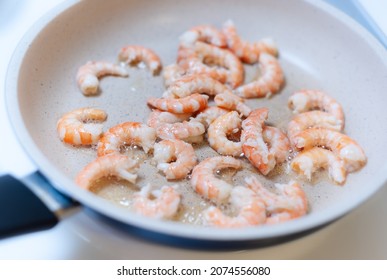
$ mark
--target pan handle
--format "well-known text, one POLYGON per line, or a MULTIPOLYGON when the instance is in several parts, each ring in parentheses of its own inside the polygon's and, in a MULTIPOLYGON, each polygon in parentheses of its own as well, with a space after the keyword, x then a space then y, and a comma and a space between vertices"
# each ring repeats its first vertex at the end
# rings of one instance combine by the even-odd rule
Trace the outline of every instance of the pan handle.
POLYGON ((10 175, 4 175, 0 177, 0 239, 12 236, 51 228, 57 224, 62 216, 62 213, 69 213, 67 210, 79 208, 79 203, 58 192, 45 178, 38 170, 20 180, 10 175))

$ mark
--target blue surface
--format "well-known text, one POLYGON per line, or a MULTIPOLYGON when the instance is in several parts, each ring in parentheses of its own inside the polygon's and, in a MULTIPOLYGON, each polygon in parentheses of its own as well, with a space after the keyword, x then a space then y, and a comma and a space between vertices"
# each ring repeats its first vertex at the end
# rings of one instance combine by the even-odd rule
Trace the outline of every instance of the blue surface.
POLYGON ((387 48, 387 38, 374 21, 364 9, 358 1, 354 0, 323 0, 326 2, 339 9, 354 19, 364 27, 382 43, 385 48, 387 48))

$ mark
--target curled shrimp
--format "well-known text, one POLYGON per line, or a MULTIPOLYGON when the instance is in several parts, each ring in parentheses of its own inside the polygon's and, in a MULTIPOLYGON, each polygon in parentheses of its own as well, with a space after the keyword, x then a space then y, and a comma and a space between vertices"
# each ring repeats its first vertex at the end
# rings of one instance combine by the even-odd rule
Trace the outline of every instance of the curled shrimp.
POLYGON ((281 88, 285 81, 282 69, 276 57, 266 53, 262 53, 259 57, 259 66, 261 70, 261 76, 256 80, 249 83, 236 88, 235 92, 238 95, 245 98, 256 98, 267 97, 278 92, 281 88))
POLYGON ((208 139, 209 145, 221 155, 236 156, 242 156, 242 146, 241 142, 235 142, 228 139, 227 136, 233 133, 237 133, 240 129, 242 120, 241 119, 236 111, 231 111, 219 117, 210 124, 208 130, 208 139))
POLYGON ((198 41, 192 45, 186 46, 180 46, 178 54, 178 65, 189 73, 202 74, 206 74, 219 81, 227 84, 234 88, 242 84, 244 79, 244 69, 241 62, 231 51, 224 49, 198 41), (211 64, 217 66, 208 66, 211 64))
POLYGON ((230 203, 232 207, 236 208, 238 212, 237 216, 233 217, 228 216, 223 213, 218 207, 212 206, 206 210, 203 214, 205 223, 209 225, 225 228, 231 228, 253 226, 264 224, 266 220, 266 213, 265 206, 261 198, 258 197, 257 194, 248 188, 240 186, 236 186, 231 190, 230 199, 230 203))
POLYGON ((89 190, 93 184, 102 178, 107 177, 114 176, 123 179, 132 183, 135 183, 137 176, 136 172, 138 167, 138 162, 126 156, 122 155, 112 154, 99 157, 84 167, 78 174, 75 180, 76 184, 84 189, 89 190))
POLYGON ((60 118, 57 123, 57 131, 61 140, 66 143, 77 146, 82 145, 89 145, 96 144, 100 138, 102 134, 103 124, 94 122, 102 122, 106 120, 107 114, 103 110, 91 108, 81 108, 67 113, 60 118))
POLYGON ((171 124, 184 121, 189 119, 191 115, 190 113, 182 114, 176 114, 155 109, 150 113, 147 123, 149 127, 156 128, 161 125, 166 124, 171 124))
POLYGON ((268 109, 266 108, 254 109, 250 114, 242 123, 242 132, 241 134, 242 150, 246 157, 262 174, 266 175, 275 167, 276 163, 275 156, 269 149, 264 141, 263 136, 263 129, 264 123, 268 116, 268 109))
POLYGON ((251 109, 245 104, 243 99, 237 96, 226 86, 220 82, 208 76, 201 74, 194 74, 185 76, 178 80, 172 85, 163 93, 163 97, 183 98, 190 95, 194 93, 205 94, 211 96, 215 96, 214 100, 217 106, 230 110, 236 110, 246 116, 250 113, 251 109))
POLYGON ((342 184, 345 182, 347 173, 343 161, 331 151, 319 147, 315 147, 304 151, 300 153, 292 160, 291 164, 291 168, 298 173, 304 175, 310 180, 313 173, 321 168, 328 169, 328 173, 331 180, 332 180, 337 184, 342 184))
POLYGON ((179 114, 186 113, 191 113, 195 112, 200 111, 207 107, 208 100, 208 96, 199 94, 192 94, 192 95, 182 98, 177 99, 173 98, 149 98, 147 102, 151 106, 163 111, 167 111, 173 113, 179 114))
POLYGON ((187 121, 191 115, 190 113, 186 114, 176 114, 168 112, 161 111, 156 109, 152 111, 148 119, 148 125, 156 129, 156 134, 158 138, 165 139, 180 139, 192 143, 198 143, 202 142, 205 131, 203 124, 194 119, 187 121))
POLYGON ((185 75, 200 74, 208 76, 223 83, 227 81, 229 73, 227 71, 223 66, 209 65, 204 57, 200 56, 198 52, 195 50, 194 46, 190 45, 181 44, 178 49, 177 64, 178 66, 173 74, 172 70, 169 75, 173 75, 171 80, 179 75, 182 77, 185 75))
POLYGON ((205 128, 203 124, 193 119, 189 121, 178 122, 172 124, 166 123, 161 125, 156 128, 156 133, 159 138, 164 139, 180 139, 192 143, 198 143, 202 142, 204 133, 205 133, 205 128))
POLYGON ((185 71, 177 64, 172 64, 165 66, 163 72, 164 83, 167 88, 185 75, 186 75, 186 71, 185 71))
POLYGON ((196 26, 185 32, 180 36, 180 42, 188 44, 191 44, 197 41, 201 41, 207 43, 220 47, 226 47, 227 43, 226 38, 222 32, 215 27, 211 25, 198 25, 200 26, 196 26))
POLYGON ((252 176, 245 179, 247 186, 255 192, 261 198, 265 205, 267 217, 266 224, 274 224, 298 218, 305 215, 308 210, 308 203, 306 195, 301 186, 296 181, 291 181, 287 184, 275 184, 275 192, 271 192, 262 185, 257 178, 252 176))
POLYGON ((168 140, 163 140, 155 144, 154 149, 154 159, 157 163, 157 168, 163 172, 168 180, 182 179, 186 177, 191 171, 197 163, 197 158, 194 150, 192 145, 180 140, 176 139, 172 139, 168 140))
POLYGON ((293 138, 299 133, 304 130, 311 127, 320 128, 324 128, 336 131, 341 131, 343 128, 343 123, 339 120, 333 115, 329 113, 321 111, 310 111, 302 113, 295 115, 288 125, 287 132, 289 138, 293 143, 293 138))
POLYGON ((290 147, 290 143, 285 133, 284 133, 279 129, 275 127, 269 126, 265 126, 263 127, 262 136, 264 141, 268 144, 269 148, 269 152, 274 155, 276 162, 276 164, 279 164, 283 162, 287 159, 289 153, 290 147))
POLYGON ((228 93, 232 94, 231 90, 226 86, 218 81, 208 76, 201 74, 194 74, 192 75, 188 75, 184 76, 176 81, 163 93, 163 97, 168 98, 168 97, 177 98, 182 98, 190 95, 194 93, 205 94, 210 96, 214 96, 221 93, 228 93))
POLYGON ((98 156, 113 153, 120 153, 121 148, 126 145, 136 145, 141 146, 146 153, 147 153, 152 149, 156 139, 156 133, 154 129, 144 124, 137 122, 124 122, 110 128, 103 136, 98 143, 97 150, 98 156))
POLYGON ((99 82, 99 78, 103 76, 110 75, 114 75, 123 77, 127 77, 128 73, 125 69, 118 65, 112 63, 101 61, 88 61, 86 64, 80 67, 77 73, 76 78, 78 85, 84 95, 93 95, 98 92, 99 82))
POLYGON ((208 128, 211 123, 219 117, 231 111, 229 110, 215 106, 209 106, 201 112, 196 116, 195 116, 194 120, 199 122, 203 124, 206 127, 204 128, 208 128))
POLYGON ((316 90, 302 90, 292 94, 288 100, 288 104, 289 108, 293 110, 294 113, 300 113, 316 109, 324 111, 331 114, 339 121, 341 125, 341 129, 343 129, 345 123, 343 110, 341 105, 333 98, 328 95, 324 92, 316 90))
POLYGON ((333 151, 334 154, 343 159, 347 171, 352 172, 357 170, 364 166, 367 160, 366 156, 363 150, 357 142, 348 136, 339 132, 322 128, 309 128, 297 134, 294 138, 294 143, 296 148, 305 150, 317 146, 321 146, 333 151))
POLYGON ((132 208, 134 212, 141 215, 153 218, 160 219, 169 219, 173 217, 177 212, 180 204, 181 199, 181 195, 177 192, 174 186, 164 186, 160 188, 162 189, 152 191, 150 185, 146 185, 148 186, 143 187, 140 191, 135 193, 133 197, 133 204, 132 208))
POLYGON ((119 53, 119 60, 131 64, 131 63, 144 62, 151 71, 153 75, 157 75, 160 71, 162 67, 162 64, 160 59, 158 55, 152 50, 148 48, 142 47, 144 46, 129 45, 129 46, 122 47, 119 53))
POLYGON ((272 55, 277 57, 278 50, 274 42, 271 38, 264 38, 257 42, 252 43, 242 40, 238 34, 234 24, 230 19, 224 23, 223 28, 223 32, 227 40, 227 44, 230 49, 244 62, 252 64, 258 62, 260 54, 264 52, 272 55))
POLYGON ((230 110, 235 110, 242 114, 243 116, 247 116, 251 113, 251 108, 245 104, 243 99, 236 95, 232 93, 225 92, 215 96, 214 100, 217 106, 230 110))
POLYGON ((208 199, 209 199, 217 203, 221 203, 226 201, 228 199, 233 186, 225 181, 215 177, 215 172, 216 172, 222 169, 229 168, 240 169, 242 166, 241 161, 236 159, 232 157, 224 156, 218 156, 214 157, 208 158, 202 161, 197 165, 194 168, 191 175, 191 184, 197 193, 208 199))

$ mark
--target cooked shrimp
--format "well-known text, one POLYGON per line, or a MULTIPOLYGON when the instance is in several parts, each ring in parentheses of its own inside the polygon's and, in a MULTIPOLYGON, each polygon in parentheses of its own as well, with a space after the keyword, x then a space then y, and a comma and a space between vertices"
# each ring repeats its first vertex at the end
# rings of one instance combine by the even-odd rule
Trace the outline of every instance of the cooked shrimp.
POLYGON ((263 129, 264 123, 268 116, 268 109, 266 108, 254 109, 250 114, 242 123, 242 132, 241 134, 242 150, 246 157, 262 174, 266 175, 275 167, 276 163, 275 156, 269 149, 264 141, 262 131, 263 133, 263 129))
POLYGON ((103 76, 110 75, 114 75, 123 77, 127 77, 128 73, 125 69, 118 65, 112 63, 101 61, 88 61, 86 64, 80 67, 77 73, 76 78, 78 85, 84 95, 93 95, 97 93, 99 85, 99 78, 103 76))
POLYGON ((149 98, 147 102, 150 105, 160 110, 178 114, 187 113, 191 113, 195 112, 200 111, 207 107, 208 100, 208 96, 199 94, 192 94, 192 95, 182 98, 177 99, 173 98, 149 98))
POLYGON ((206 129, 215 119, 216 119, 221 116, 231 111, 229 110, 215 106, 209 106, 197 115, 194 119, 194 120, 198 121, 204 125, 206 129))
POLYGON ((213 26, 209 25, 200 25, 192 28, 181 35, 180 40, 181 42, 191 44, 197 41, 201 41, 207 43, 220 47, 226 47, 227 43, 226 38, 222 32, 213 26))
POLYGON ((206 224, 224 228, 228 228, 243 227, 260 225, 265 223, 266 219, 266 213, 265 206, 261 198, 258 197, 258 195, 248 188, 240 186, 237 186, 232 189, 230 197, 231 206, 236 208, 238 211, 238 215, 234 217, 231 217, 224 214, 222 212, 219 208, 212 206, 204 212, 204 220, 206 224))
POLYGON ((287 184, 275 184, 276 193, 270 191, 263 186, 256 177, 251 176, 245 179, 247 186, 251 189, 261 198, 265 205, 267 217, 266 224, 275 224, 304 216, 308 210, 308 203, 306 195, 301 186, 296 181, 291 181, 287 184))
POLYGON ((135 183, 137 176, 136 172, 138 167, 138 162, 126 156, 122 155, 113 154, 109 154, 97 158, 93 161, 84 167, 78 174, 75 180, 76 184, 85 189, 89 190, 93 184, 102 178, 112 176, 120 178, 130 182, 135 183))
POLYGON ((244 79, 244 69, 241 62, 231 51, 224 49, 198 41, 191 46, 180 46, 178 54, 178 65, 189 73, 204 74, 208 75, 222 83, 226 83, 234 88, 242 84, 244 79))
POLYGON ((196 74, 200 74, 208 76, 223 83, 227 82, 227 77, 229 74, 225 68, 221 66, 207 64, 207 61, 195 51, 195 49, 192 45, 188 45, 181 44, 178 49, 177 64, 179 68, 179 73, 182 73, 181 76, 188 75, 196 74))
POLYGON ((258 62, 260 54, 264 52, 272 55, 277 57, 278 50, 274 42, 271 38, 264 38, 257 42, 252 43, 242 40, 238 34, 234 24, 230 19, 224 23, 223 28, 223 32, 227 40, 227 45, 242 61, 250 64, 258 62))
POLYGON ((179 79, 183 77, 186 73, 179 65, 175 64, 172 64, 165 66, 163 72, 164 83, 167 88, 179 79))
POLYGON ((153 218, 160 219, 169 219, 173 217, 177 212, 180 204, 181 199, 181 195, 176 191, 175 187, 169 186, 164 186, 159 190, 151 191, 151 186, 147 185, 141 189, 141 191, 135 193, 133 199, 133 205, 132 209, 137 213, 141 215, 153 218))
POLYGON ((221 155, 236 156, 242 156, 242 146, 241 142, 235 142, 228 139, 227 136, 233 133, 237 133, 240 129, 242 120, 241 119, 236 111, 232 111, 219 117, 210 124, 208 130, 208 141, 210 146, 221 155))
POLYGON ((263 140, 268 144, 269 148, 269 152, 274 155, 277 164, 279 164, 283 162, 287 159, 290 148, 290 144, 289 140, 285 134, 279 129, 275 127, 269 126, 264 126, 262 132, 263 140))
POLYGON ((191 176, 191 184, 197 193, 208 199, 209 199, 217 203, 221 203, 226 201, 229 197, 231 191, 233 187, 232 185, 223 180, 216 178, 214 173, 222 169, 229 168, 240 169, 242 165, 241 161, 236 159, 232 157, 222 156, 218 156, 216 157, 212 157, 204 160, 194 167, 191 176))
POLYGON ((100 140, 97 147, 98 156, 113 153, 120 153, 121 148, 126 145, 136 145, 141 146, 146 153, 152 149, 156 139, 156 134, 155 129, 148 126, 144 124, 137 122, 125 122, 117 125, 109 129, 103 136, 100 140))
POLYGON ((119 53, 119 60, 130 64, 133 63, 143 62, 146 64, 153 74, 153 75, 157 75, 160 71, 162 67, 162 65, 161 61, 159 57, 153 50, 143 47, 144 46, 129 45, 129 46, 122 47, 119 53))
POLYGON ((224 92, 226 93, 222 93, 215 96, 214 100, 217 106, 230 110, 235 110, 242 114, 243 116, 247 116, 251 113, 251 108, 245 104, 243 99, 236 95, 232 93, 230 93, 224 92))
POLYGON ((176 114, 155 109, 150 113, 147 123, 149 127, 156 128, 161 125, 166 123, 171 124, 184 121, 189 119, 191 115, 190 113, 184 114, 176 114))
POLYGON ((357 170, 364 166, 367 160, 366 156, 363 150, 357 142, 348 136, 338 132, 322 128, 309 128, 297 134, 294 138, 294 143, 296 148, 301 149, 308 149, 317 146, 322 146, 333 151, 333 153, 339 157, 344 160, 345 165, 347 172, 352 172, 357 170))
POLYGON ((231 90, 226 86, 218 81, 208 76, 201 74, 193 74, 184 76, 176 81, 163 93, 163 97, 168 98, 168 97, 177 98, 183 98, 195 93, 206 94, 210 96, 214 96, 221 93, 227 93, 232 94, 231 90))
POLYGON ((278 61, 275 57, 271 55, 266 53, 262 53, 259 57, 259 66, 261 70, 261 75, 258 79, 247 84, 243 85, 239 87, 235 90, 236 94, 245 98, 256 98, 267 97, 279 91, 284 83, 284 77, 282 69, 278 61))
POLYGON ((310 180, 313 173, 321 168, 328 169, 328 173, 331 180, 332 180, 337 184, 343 184, 346 179, 346 170, 344 166, 344 162, 337 156, 331 151, 319 147, 315 147, 299 153, 292 161, 291 164, 292 169, 298 173, 304 175, 310 180))
POLYGON ((60 118, 57 123, 57 131, 61 140, 66 143, 77 146, 82 145, 89 145, 96 144, 100 138, 102 134, 103 124, 95 122, 102 122, 106 120, 107 114, 103 110, 91 108, 82 108, 67 113, 60 118))
POLYGON ((345 123, 343 110, 341 105, 333 98, 328 95, 324 92, 316 90, 302 90, 292 94, 288 100, 288 104, 289 108, 293 110, 294 113, 300 113, 316 109, 324 111, 333 115, 340 123, 343 129, 345 123))
POLYGON ((194 167, 197 163, 197 158, 194 150, 192 145, 180 140, 176 139, 171 139, 169 140, 163 140, 155 144, 154 149, 154 159, 157 163, 157 168, 163 172, 168 180, 173 179, 181 179, 185 178, 194 167))
POLYGON ((178 122, 171 124, 167 123, 159 125, 156 129, 156 133, 159 138, 164 139, 180 139, 192 143, 198 143, 202 142, 203 138, 203 134, 205 133, 205 128, 203 124, 193 119, 189 121, 178 122))
POLYGON ((330 129, 336 131, 341 131, 343 127, 343 123, 339 120, 332 114, 321 111, 310 111, 304 113, 296 114, 290 122, 289 121, 287 132, 289 138, 293 143, 293 138, 300 132, 308 128, 314 127, 317 128, 323 128, 330 129))

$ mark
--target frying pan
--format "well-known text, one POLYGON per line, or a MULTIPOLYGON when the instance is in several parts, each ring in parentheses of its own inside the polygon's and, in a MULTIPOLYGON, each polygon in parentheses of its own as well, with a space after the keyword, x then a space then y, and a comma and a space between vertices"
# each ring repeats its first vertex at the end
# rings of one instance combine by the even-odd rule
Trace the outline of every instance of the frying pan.
MULTIPOLYGON (((365 201, 385 183, 387 175, 387 163, 384 149, 387 142, 387 94, 387 58, 385 49, 370 35, 350 18, 322 3, 313 1, 270 1, 200 1, 129 1, 80 1, 72 0, 64 3, 53 10, 35 24, 20 42, 12 58, 7 75, 6 86, 6 103, 11 122, 21 144, 37 165, 40 172, 55 191, 68 198, 67 202, 74 200, 98 215, 105 217, 113 224, 124 226, 128 232, 140 232, 145 236, 167 238, 175 242, 186 241, 208 245, 218 244, 224 247, 234 244, 272 244, 306 234, 338 219, 365 201), (303 185, 309 199, 311 211, 304 217, 278 225, 239 229, 216 229, 168 221, 159 221, 138 216, 92 193, 80 189, 73 181, 80 169, 95 158, 95 151, 87 148, 76 149, 62 143, 56 134, 56 122, 64 113, 77 108, 89 106, 105 109, 109 115, 105 128, 124 121, 146 121, 149 110, 146 106, 146 99, 150 96, 160 96, 163 91, 163 82, 160 76, 154 77, 145 69, 129 68, 129 79, 107 77, 101 80, 101 90, 96 97, 86 97, 81 94, 75 82, 75 75, 79 66, 90 60, 116 61, 118 51, 123 45, 134 44, 151 48, 161 57, 164 66, 175 61, 179 36, 190 27, 200 24, 212 24, 220 27, 228 18, 234 21, 242 37, 251 41, 268 36, 273 37, 279 47, 280 59, 286 78, 286 86, 271 99, 249 100, 248 104, 253 107, 268 107, 270 111, 269 121, 283 129, 291 115, 286 106, 289 95, 296 90, 305 88, 325 90, 342 104, 346 117, 345 133, 355 139, 364 148, 369 162, 360 172, 349 174, 346 184, 342 187, 335 186, 323 177, 303 185)), ((268 185, 285 179, 280 175, 267 178, 259 177, 268 185)), ((152 177, 151 173, 140 174, 140 184, 152 177)), ((255 69, 247 67, 247 79, 251 79, 255 69)), ((56 219, 49 215, 48 224, 54 224, 56 219)), ((13 206, 20 207, 16 201, 13 206)))

